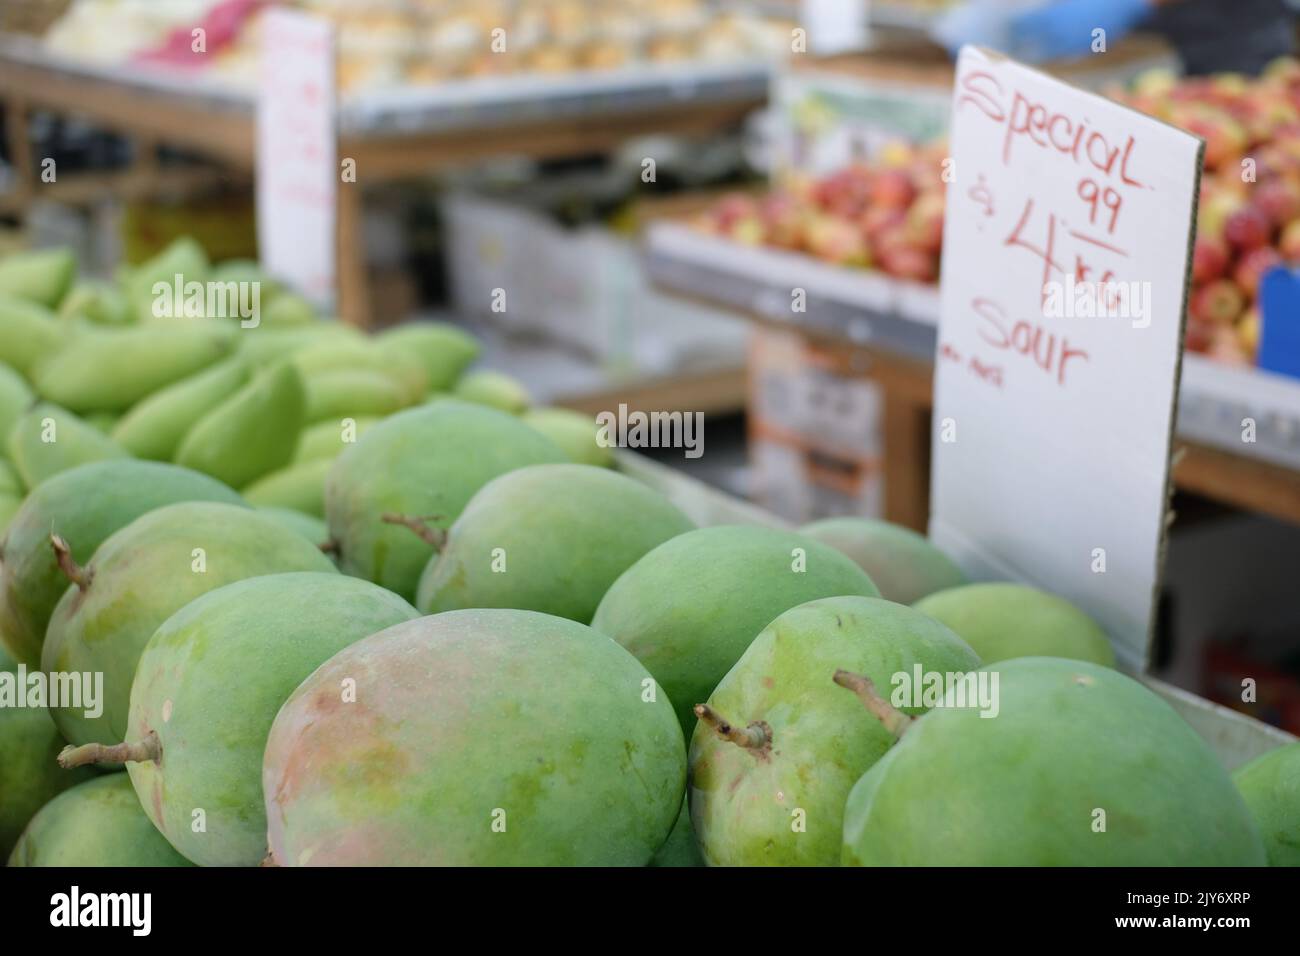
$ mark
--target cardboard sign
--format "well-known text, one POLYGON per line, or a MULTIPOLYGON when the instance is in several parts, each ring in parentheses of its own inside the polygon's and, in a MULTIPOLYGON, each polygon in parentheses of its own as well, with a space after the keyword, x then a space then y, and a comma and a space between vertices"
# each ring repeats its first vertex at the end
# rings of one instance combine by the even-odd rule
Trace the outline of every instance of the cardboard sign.
POLYGON ((336 293, 336 196, 340 175, 336 157, 334 32, 328 21, 275 7, 264 12, 262 23, 262 49, 257 117, 256 186, 259 256, 268 272, 285 281, 310 300, 326 309, 333 306, 336 293))
POLYGON ((1144 668, 1161 562, 1167 510, 1169 460, 1202 143, 1193 136, 982 49, 965 47, 960 56, 954 92, 951 142, 953 179, 949 183, 936 363, 931 534, 975 579, 1016 579, 1064 596, 1094 616, 1108 632, 1122 663, 1144 668))

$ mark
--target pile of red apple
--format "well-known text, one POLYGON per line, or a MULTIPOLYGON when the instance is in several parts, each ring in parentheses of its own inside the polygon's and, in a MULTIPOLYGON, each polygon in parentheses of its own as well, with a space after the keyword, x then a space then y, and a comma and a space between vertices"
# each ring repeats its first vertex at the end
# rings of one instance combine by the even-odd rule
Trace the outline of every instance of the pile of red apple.
MULTIPOLYGON (((1231 73, 1207 78, 1179 78, 1166 71, 1153 71, 1138 79, 1131 89, 1111 91, 1114 98, 1205 138, 1206 148, 1187 328, 1187 347, 1231 363, 1253 363, 1259 336, 1258 286, 1263 273, 1280 264, 1300 265, 1300 60, 1286 59, 1275 62, 1257 80, 1231 73)), ((876 269, 900 278, 932 283, 938 276, 944 205, 943 163, 948 154, 945 142, 920 147, 897 144, 885 148, 869 163, 857 163, 816 180, 794 173, 766 196, 731 193, 695 220, 699 228, 748 245, 767 245, 803 252, 833 264, 876 269)))
POLYGON ((1262 275, 1279 264, 1300 265, 1300 61, 1289 59, 1275 61, 1258 80, 1230 74, 1206 78, 1179 79, 1163 71, 1146 74, 1117 99, 1206 139, 1205 167, 1201 188, 1197 236, 1193 252, 1192 291, 1188 314, 1187 347, 1229 362, 1246 363, 1254 360, 1259 334, 1258 286, 1262 275))
POLYGON ((882 149, 870 164, 858 162, 817 180, 797 173, 787 176, 775 191, 760 197, 737 193, 728 194, 695 221, 699 228, 744 244, 773 246, 802 252, 832 264, 877 269, 895 277, 930 283, 938 278, 945 198, 941 172, 947 144, 940 143, 925 147, 894 144, 882 149))

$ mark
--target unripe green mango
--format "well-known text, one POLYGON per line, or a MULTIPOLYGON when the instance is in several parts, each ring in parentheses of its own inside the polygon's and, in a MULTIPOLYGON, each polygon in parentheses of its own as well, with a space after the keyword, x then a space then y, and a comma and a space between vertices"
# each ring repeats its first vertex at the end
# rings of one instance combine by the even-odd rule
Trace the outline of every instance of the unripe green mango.
POLYGON ((62 325, 48 309, 36 303, 0 293, 0 360, 15 370, 29 381, 33 379, 35 369, 64 347, 73 333, 62 325))
POLYGON ((291 293, 282 293, 274 296, 269 302, 264 299, 261 307, 260 321, 270 328, 288 328, 307 327, 318 320, 317 311, 313 305, 301 296, 291 293))
POLYGON ((73 561, 84 564, 105 539, 140 516, 160 506, 188 500, 208 500, 240 505, 241 499, 232 489, 207 476, 170 464, 123 459, 86 464, 58 474, 31 492, 15 515, 0 546, 0 633, 17 659, 38 667, 43 640, 51 613, 69 582, 60 570, 49 536, 57 534, 70 544, 73 561))
POLYGON ((289 508, 319 517, 324 517, 324 488, 326 479, 333 464, 331 460, 315 460, 297 464, 291 464, 268 474, 246 487, 243 492, 245 499, 256 506, 272 506, 289 508))
POLYGON ((1254 866, 1265 863, 1264 846, 1247 806, 1207 744, 1156 694, 1119 672, 1087 662, 1045 657, 1009 659, 980 671, 999 674, 997 716, 986 720, 976 708, 952 706, 953 698, 907 725, 900 740, 854 785, 845 806, 842 864, 862 866, 1254 866))
POLYGON ((689 519, 657 491, 621 474, 587 465, 545 464, 522 467, 493 479, 472 497, 451 528, 444 545, 430 561, 420 580, 416 604, 425 614, 467 608, 515 608, 533 610, 588 623, 609 586, 625 570, 659 544, 694 527, 689 519))
POLYGON ((291 359, 308 380, 323 373, 346 372, 371 372, 388 381, 401 392, 403 406, 417 403, 428 392, 428 375, 418 357, 411 354, 397 354, 381 349, 373 340, 363 339, 355 341, 338 337, 307 345, 295 353, 291 359))
POLYGON ((262 372, 198 420, 182 439, 175 456, 177 463, 214 476, 235 488, 241 488, 289 463, 292 459, 305 418, 305 393, 300 375, 290 363, 282 363, 262 372))
POLYGON ((198 242, 191 237, 185 236, 176 239, 153 257, 133 268, 128 269, 123 280, 130 306, 140 321, 154 316, 155 284, 161 282, 173 288, 179 274, 182 283, 207 281, 211 266, 206 253, 198 242))
POLYGON ((1114 651, 1104 630, 1084 612, 1063 598, 1023 585, 1001 582, 966 585, 937 592, 915 603, 916 609, 940 621, 963 637, 986 665, 1019 657, 1049 656, 1088 661, 1110 667, 1115 665, 1114 651))
POLYGON ((516 415, 522 414, 532 403, 532 398, 524 385, 511 376, 488 369, 465 374, 456 384, 453 393, 460 399, 485 405, 516 415))
POLYGON ((648 865, 652 867, 673 868, 702 867, 706 865, 697 843, 691 823, 689 803, 684 801, 676 823, 665 842, 656 853, 648 865))
POLYGON ((601 444, 597 438, 599 428, 594 419, 590 416, 562 408, 538 408, 525 411, 521 417, 524 422, 552 440, 576 463, 604 467, 612 467, 615 461, 612 449, 601 444))
POLYGON ((322 519, 314 515, 286 507, 266 505, 259 505, 256 510, 272 518, 285 527, 299 534, 319 547, 327 544, 329 536, 327 527, 322 519))
POLYGON ((906 527, 879 520, 857 517, 836 517, 813 522, 799 529, 801 533, 830 545, 850 557, 872 578, 885 599, 903 604, 911 604, 932 593, 967 583, 967 578, 952 560, 923 536, 906 527))
POLYGON ((81 334, 37 367, 33 381, 40 395, 75 412, 123 411, 162 388, 197 373, 228 355, 235 345, 230 330, 216 321, 179 319, 148 322, 120 329, 103 329, 81 334))
POLYGON ((679 815, 685 778, 684 744, 667 697, 645 693, 653 684, 642 665, 607 638, 576 622, 528 611, 495 609, 448 612, 399 624, 350 645, 321 666, 295 690, 278 713, 267 740, 263 774, 271 855, 279 865, 566 865, 643 866, 662 845, 679 815), (339 706, 340 681, 355 680, 355 702, 339 706))
POLYGON ((615 639, 642 662, 672 699, 684 731, 689 734, 695 725, 694 705, 704 702, 762 629, 784 611, 813 599, 843 595, 879 596, 870 578, 847 557, 819 542, 791 532, 760 527, 735 525, 704 528, 679 535, 649 552, 615 581, 598 606, 591 626, 615 639))
MULTIPOLYGON (((15 423, 36 399, 27 383, 17 371, 7 365, 0 364, 0 437, 7 438, 15 423)), ((7 448, 2 453, 7 454, 7 448)))
POLYGON ((0 294, 25 299, 51 310, 56 310, 75 280, 77 266, 75 254, 69 248, 54 248, 14 253, 0 260, 0 294))
POLYGON ((477 490, 496 476, 526 465, 564 462, 564 455, 554 444, 513 417, 497 411, 453 399, 431 406, 421 406, 398 413, 378 423, 334 461, 325 485, 326 519, 343 571, 371 580, 413 601, 418 580, 435 548, 406 529, 383 521, 385 514, 415 516, 438 528, 448 528, 477 490))
POLYGON ((249 379, 249 366, 243 359, 236 356, 161 389, 138 403, 117 422, 111 433, 114 440, 135 457, 171 462, 185 436, 197 422, 246 384, 249 379))
POLYGON ((32 490, 45 481, 63 471, 94 461, 128 457, 128 453, 109 437, 71 412, 48 402, 39 402, 15 422, 8 435, 8 457, 28 490, 32 490))
POLYGON ((357 441, 366 429, 382 419, 369 416, 345 416, 335 420, 326 420, 307 427, 302 432, 294 457, 294 463, 303 463, 316 460, 332 460, 357 441))
POLYGON ((335 321, 319 321, 310 325, 283 327, 260 326, 255 329, 240 329, 239 353, 254 366, 265 366, 293 356, 300 351, 318 343, 329 342, 364 342, 366 337, 358 330, 335 321))
POLYGON ((260 302, 264 310, 273 301, 281 297, 284 292, 283 285, 267 273, 255 259, 234 258, 213 264, 207 277, 209 281, 215 282, 258 283, 260 302))
MULTIPOLYGON (((22 504, 24 497, 24 486, 15 469, 7 460, 0 459, 0 541, 7 530, 8 526, 22 504)), ((4 641, 0 639, 0 645, 4 641)))
POLYGON ((452 388, 466 368, 479 356, 480 344, 470 335, 454 325, 437 322, 408 322, 383 331, 375 338, 379 347, 392 354, 416 356, 423 364, 427 374, 427 390, 432 391, 444 391, 452 388))
POLYGON ((193 865, 173 849, 147 818, 125 773, 113 773, 80 784, 65 791, 45 805, 32 820, 9 858, 9 865, 19 867, 185 867, 193 865))
POLYGON ((1300 867, 1300 742, 1293 742, 1268 752, 1236 770, 1233 775, 1233 780, 1251 812, 1260 831, 1269 866, 1300 867))
POLYGON ((86 280, 76 284, 64 298, 60 305, 58 315, 60 319, 82 319, 96 325, 113 326, 129 325, 139 320, 131 310, 128 302, 120 287, 111 283, 94 280, 86 280))
POLYGON ((367 369, 338 369, 312 373, 304 378, 306 394, 306 420, 310 425, 325 420, 336 420, 348 416, 364 415, 383 417, 410 405, 404 386, 381 373, 367 369))
MULTIPOLYGON (((62 791, 95 776, 88 768, 66 771, 57 766, 56 758, 65 743, 45 707, 0 705, 0 859, 6 859, 28 823, 40 808, 62 791)), ((16 677, 16 664, 0 650, 0 682, 16 677)))
MULTIPOLYGON (((893 744, 895 740, 855 696, 833 682, 838 669, 866 676, 887 694, 900 674, 910 680, 919 665, 924 673, 955 674, 977 670, 980 661, 968 645, 946 627, 906 606, 877 598, 830 597, 803 604, 782 613, 759 634, 709 697, 706 714, 696 725, 690 747, 692 821, 704 857, 711 866, 836 866, 840 860, 844 801, 856 782, 893 744), (725 740, 716 729, 720 719, 737 729, 759 727, 758 733, 725 740)), ((917 703, 902 707, 906 714, 921 714, 926 709, 917 703)))
POLYGON ((281 706, 299 684, 336 652, 367 636, 418 616, 416 610, 396 595, 370 583, 342 575, 304 572, 264 575, 217 588, 187 604, 161 624, 141 654, 131 694, 128 748, 82 748, 60 758, 67 764, 90 758, 121 759, 125 752, 130 779, 150 820, 175 848, 195 863, 211 866, 256 866, 267 852, 267 826, 262 789, 262 759, 268 732, 281 706), (205 832, 192 831, 193 809, 205 809, 205 832))
POLYGON ((260 575, 291 571, 335 571, 331 561, 313 544, 272 519, 249 508, 210 502, 186 502, 157 508, 116 532, 101 544, 56 605, 47 630, 42 655, 43 671, 103 672, 103 715, 88 718, 80 708, 51 708, 56 722, 71 743, 118 741, 126 737, 130 688, 139 656, 150 636, 171 614, 195 598, 228 583, 260 575))

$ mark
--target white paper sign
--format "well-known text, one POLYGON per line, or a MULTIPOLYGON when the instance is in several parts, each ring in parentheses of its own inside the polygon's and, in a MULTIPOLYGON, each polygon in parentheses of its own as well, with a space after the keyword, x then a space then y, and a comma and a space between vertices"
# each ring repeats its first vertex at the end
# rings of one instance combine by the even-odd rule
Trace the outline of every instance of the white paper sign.
POLYGON ((1105 626, 1124 664, 1144 668, 1165 536, 1169 459, 1201 142, 1181 131, 984 50, 967 46, 958 60, 951 133, 953 181, 949 181, 935 385, 931 535, 976 579, 1018 579, 1073 600, 1105 626))
POLYGON ((264 267, 321 307, 333 307, 336 294, 336 192, 340 175, 336 158, 334 32, 330 22, 290 10, 271 8, 262 17, 262 49, 257 117, 256 187, 259 255, 264 267))
POLYGON ((869 0, 801 0, 801 11, 800 22, 806 32, 809 52, 825 56, 865 49, 869 43, 869 0))

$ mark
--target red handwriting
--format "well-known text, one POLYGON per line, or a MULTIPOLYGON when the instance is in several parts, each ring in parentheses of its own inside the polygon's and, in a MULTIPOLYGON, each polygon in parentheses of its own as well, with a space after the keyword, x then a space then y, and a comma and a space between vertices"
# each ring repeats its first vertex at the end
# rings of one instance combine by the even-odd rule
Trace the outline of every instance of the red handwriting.
POLYGON ((1010 351, 1031 359, 1033 363, 1045 372, 1054 375, 1058 385, 1064 387, 1071 362, 1075 360, 1088 361, 1088 352, 1070 345, 1068 337, 1050 332, 1040 324, 1023 320, 1011 324, 1002 306, 987 297, 977 297, 972 302, 972 308, 982 321, 977 333, 985 342, 996 349, 1010 351))

